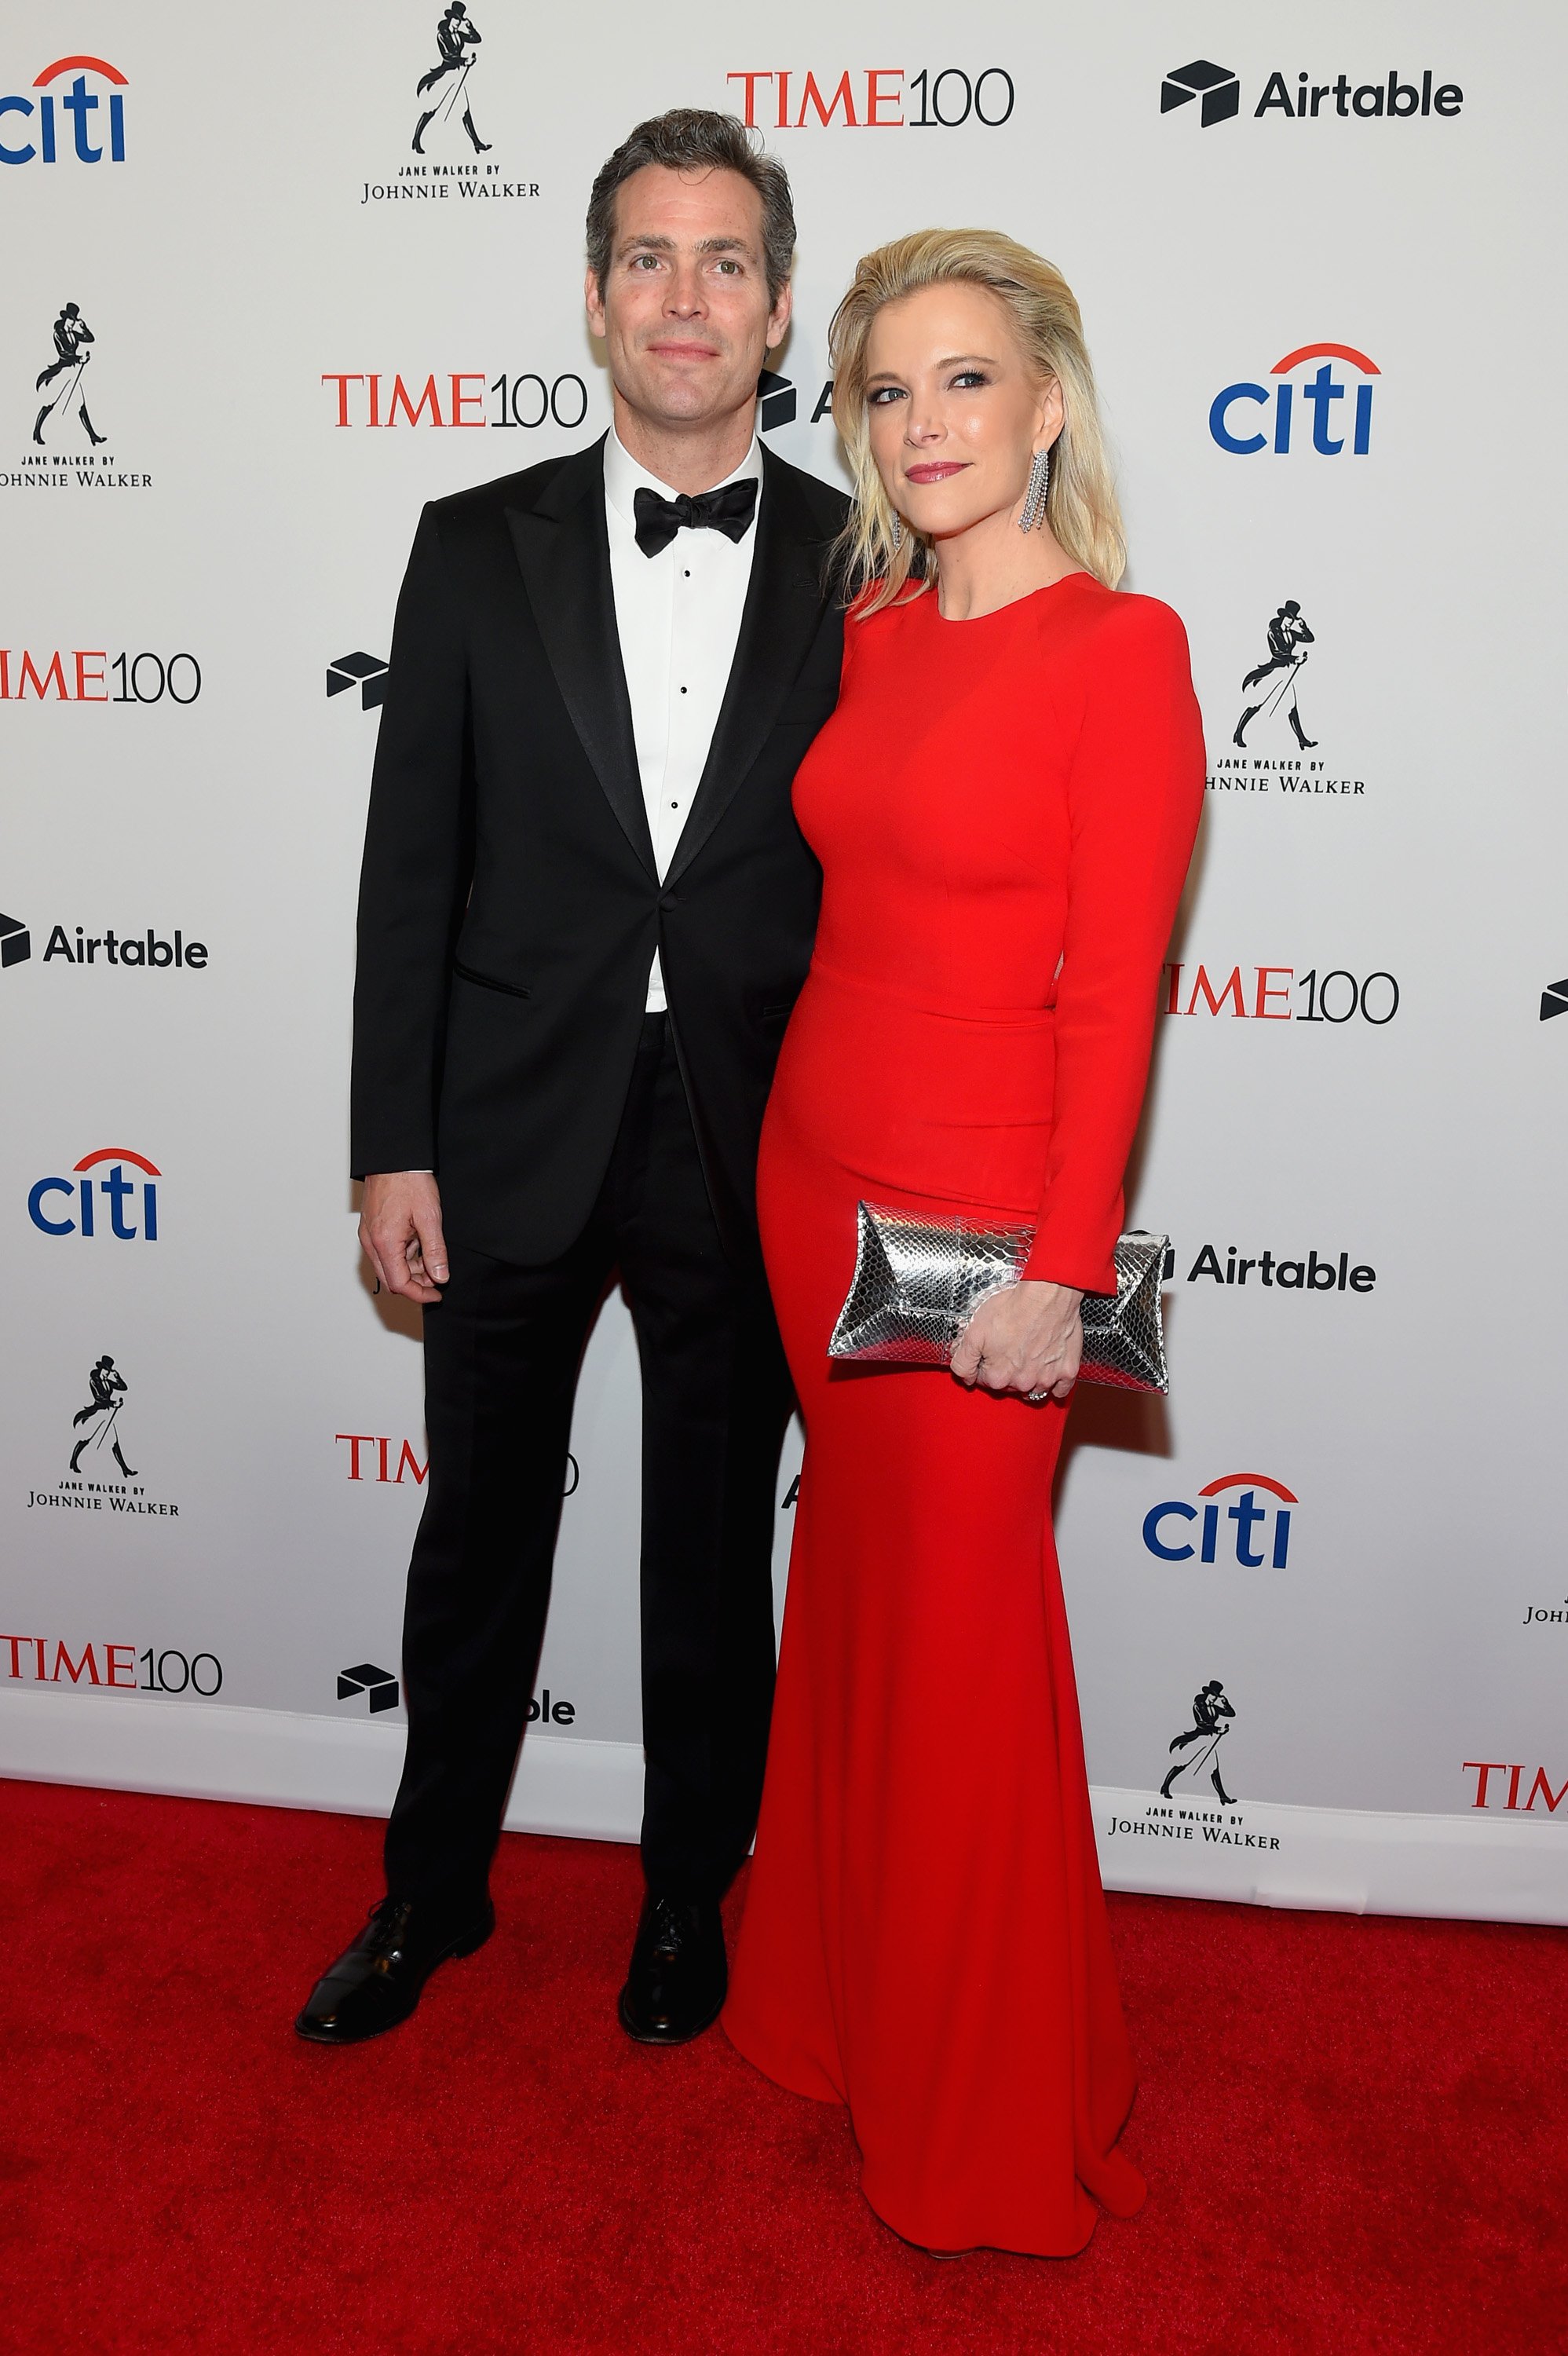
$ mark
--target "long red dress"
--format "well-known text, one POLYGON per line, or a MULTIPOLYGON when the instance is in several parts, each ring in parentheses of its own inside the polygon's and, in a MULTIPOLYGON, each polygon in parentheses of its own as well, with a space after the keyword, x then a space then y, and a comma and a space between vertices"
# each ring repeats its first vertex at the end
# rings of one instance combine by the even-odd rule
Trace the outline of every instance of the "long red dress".
POLYGON ((979 619, 944 622, 933 593, 848 624, 841 701, 798 772, 795 808, 826 878, 816 955, 787 1033, 763 1136, 758 1190, 766 1260, 806 1431, 765 1796, 724 2027, 741 2051, 786 2088, 848 2105, 870 2204, 899 2234, 925 2246, 1069 2254, 1085 2244, 1097 2211, 1133 2212, 1145 2186, 1116 2144, 1136 2089, 1108 1940, 1050 1506, 1065 1409, 964 1388, 943 1370, 844 1367, 824 1354, 854 1269, 858 1200, 1039 1220, 1029 1275, 1110 1290, 1124 1169, 1144 1093, 1161 966, 1202 802, 1203 753, 1182 625, 1167 607, 1076 573, 979 619))

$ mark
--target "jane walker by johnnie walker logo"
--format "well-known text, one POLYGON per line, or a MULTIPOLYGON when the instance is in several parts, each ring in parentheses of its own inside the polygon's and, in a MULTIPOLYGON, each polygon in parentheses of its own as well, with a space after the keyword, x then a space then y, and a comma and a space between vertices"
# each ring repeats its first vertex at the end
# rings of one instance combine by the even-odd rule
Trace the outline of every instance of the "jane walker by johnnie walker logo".
POLYGON ((1345 765, 1342 753, 1323 742, 1322 726, 1311 708, 1316 701, 1304 678, 1318 637, 1298 598, 1282 600, 1260 628, 1258 650, 1247 661, 1221 734, 1216 727, 1213 740, 1229 744, 1211 759, 1207 784, 1210 793, 1288 796, 1299 806, 1338 807, 1346 800, 1365 801, 1366 778, 1339 774, 1345 765))
POLYGON ((493 53, 513 40, 513 29, 506 10, 489 18, 491 44, 462 0, 451 0, 424 37, 424 64, 411 90, 412 124, 404 160, 393 162, 381 178, 362 177, 359 205, 402 203, 447 206, 454 216, 463 205, 539 198, 539 182, 522 176, 521 161, 508 147, 507 96, 521 77, 524 62, 514 48, 510 59, 514 78, 498 88, 493 53), (499 145, 503 161, 489 160, 499 145))
POLYGON ((51 1508, 69 1513, 89 1513, 146 1519, 177 1519, 179 1505, 150 1497, 143 1476, 142 1451, 138 1447, 136 1465, 127 1461, 131 1443, 125 1424, 132 1387, 124 1370, 111 1354, 102 1354, 88 1369, 82 1385, 89 1396, 69 1419, 69 1469, 51 1487, 30 1490, 27 1508, 51 1508))
POLYGON ((1226 1783, 1228 1765, 1222 1770, 1220 1752, 1238 1716, 1220 1679, 1209 1679, 1190 1700, 1191 1724, 1179 1730, 1167 1746, 1168 1763, 1157 1798, 1135 1815, 1111 1815, 1104 1837, 1204 1844, 1208 1846, 1278 1852, 1282 1842, 1277 1835, 1246 1829, 1246 1819, 1226 1783))
POLYGON ((67 301, 49 326, 52 355, 36 373, 29 396, 20 386, 7 399, 7 407, 17 411, 31 398, 31 433, 12 469, 0 472, 0 487, 58 489, 74 487, 106 489, 151 487, 152 477, 144 471, 127 472, 110 445, 106 412, 101 411, 96 369, 92 369, 91 411, 89 407, 89 376, 99 341, 77 301, 67 301))

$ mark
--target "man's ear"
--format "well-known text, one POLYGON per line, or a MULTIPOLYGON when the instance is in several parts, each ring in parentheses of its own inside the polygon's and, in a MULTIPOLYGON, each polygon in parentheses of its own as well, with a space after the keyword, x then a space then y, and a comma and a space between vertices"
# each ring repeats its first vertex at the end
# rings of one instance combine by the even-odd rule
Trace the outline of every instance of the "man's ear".
POLYGON ((783 340, 788 329, 793 314, 793 284, 787 280, 770 313, 766 334, 766 348, 770 350, 775 349, 783 340))
POLYGON ((594 270, 590 266, 585 273, 584 292, 585 310, 591 332, 601 340, 605 337, 607 330, 603 294, 594 270))

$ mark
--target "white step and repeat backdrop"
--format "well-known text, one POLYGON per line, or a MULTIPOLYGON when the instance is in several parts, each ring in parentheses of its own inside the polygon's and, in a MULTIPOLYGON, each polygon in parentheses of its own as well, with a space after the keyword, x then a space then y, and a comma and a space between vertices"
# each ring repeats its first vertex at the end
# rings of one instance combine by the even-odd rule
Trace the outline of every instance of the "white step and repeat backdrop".
MULTIPOLYGON (((389 1804, 400 1747, 399 1638, 403 1569, 426 1476, 416 1328, 366 1289, 346 1167, 346 1087, 356 869, 396 586, 421 500, 582 444, 608 423, 607 383, 581 319, 581 219, 593 170, 635 119, 677 102, 733 108, 786 160, 800 211, 797 323, 762 406, 773 447, 837 478, 824 333, 858 253, 928 222, 997 224, 1053 257, 1080 293, 1120 459, 1137 586, 1174 603, 1189 626, 1211 752, 1207 826, 1168 968, 1135 1215, 1172 1234, 1169 1403, 1082 1398, 1059 1515, 1105 1871, 1113 1884, 1336 1906, 1568 1920, 1568 1583, 1560 1509, 1568 951, 1560 733, 1563 315, 1555 287, 1568 21, 1544 0, 1498 9, 1336 0, 1289 20, 1228 0, 1191 8, 911 5, 877 29, 819 0, 764 18, 699 0, 582 16, 475 0, 464 64, 417 92, 441 58, 436 0, 297 0, 201 23, 165 0, 0 16, 0 192, 6 241, 0 377, 4 1368, 0 1770, 370 1811, 389 1804)), ((635 1603, 638 1380, 627 1319, 613 1301, 586 1363, 551 1620, 512 1822, 631 1837, 640 1789, 635 1603)), ((933 1744, 987 1740, 955 1687, 933 1744)), ((781 1593, 797 1448, 778 1486, 781 1593)))

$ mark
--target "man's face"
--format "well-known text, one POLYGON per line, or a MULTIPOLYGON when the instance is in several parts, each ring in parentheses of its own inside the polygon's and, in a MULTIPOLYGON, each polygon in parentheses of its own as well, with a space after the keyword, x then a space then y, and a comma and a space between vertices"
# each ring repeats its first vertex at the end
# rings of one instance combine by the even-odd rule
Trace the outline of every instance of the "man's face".
POLYGON ((770 304, 763 252, 762 199, 740 174, 722 168, 684 172, 647 165, 617 191, 615 234, 603 288, 588 273, 586 301, 591 329, 606 339, 612 380, 630 408, 658 425, 699 425, 732 413, 752 399, 765 354, 783 339, 792 304, 788 286, 770 304))

